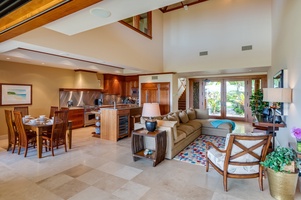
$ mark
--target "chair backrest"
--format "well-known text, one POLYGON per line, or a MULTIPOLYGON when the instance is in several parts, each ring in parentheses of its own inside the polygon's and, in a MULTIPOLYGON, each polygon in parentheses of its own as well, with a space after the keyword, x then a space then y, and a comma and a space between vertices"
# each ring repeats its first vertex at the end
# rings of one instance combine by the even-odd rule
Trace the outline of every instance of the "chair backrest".
POLYGON ((50 112, 49 116, 50 120, 53 116, 54 117, 55 110, 56 111, 58 111, 58 107, 56 106, 51 106, 50 108, 50 112))
POLYGON ((224 164, 224 170, 229 172, 246 174, 248 172, 241 172, 245 170, 252 170, 257 171, 260 166, 260 162, 265 160, 271 140, 272 136, 270 134, 260 133, 250 133, 248 134, 231 134, 227 135, 226 142, 226 146, 225 148, 226 152, 224 164), (247 169, 247 166, 251 168, 247 169), (256 167, 253 170, 252 167, 256 167), (240 170, 237 169, 240 168, 240 170))
POLYGON ((20 111, 14 111, 15 124, 18 132, 19 134, 19 145, 25 147, 27 143, 27 137, 26 133, 22 120, 22 116, 20 111))
POLYGON ((66 135, 66 132, 68 124, 68 111, 70 110, 62 110, 58 111, 55 111, 54 115, 54 119, 52 129, 52 136, 51 134, 52 140, 56 140, 65 139, 66 135))
POLYGON ((13 120, 12 111, 10 110, 5 110, 5 116, 8 129, 8 135, 9 143, 11 144, 15 144, 17 140, 18 134, 18 133, 15 126, 15 122, 13 120))
POLYGON ((24 117, 25 115, 29 115, 28 106, 17 106, 19 107, 14 107, 14 111, 20 111, 21 112, 21 116, 24 117))

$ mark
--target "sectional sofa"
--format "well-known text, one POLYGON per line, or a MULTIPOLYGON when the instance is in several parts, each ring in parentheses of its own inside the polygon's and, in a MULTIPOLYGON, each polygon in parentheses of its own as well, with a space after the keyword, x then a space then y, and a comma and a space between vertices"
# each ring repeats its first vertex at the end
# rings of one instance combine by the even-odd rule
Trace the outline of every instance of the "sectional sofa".
MULTIPOLYGON (((188 109, 184 111, 176 111, 160 117, 157 121, 157 130, 165 130, 167 133, 167 145, 166 154, 165 158, 171 159, 192 142, 201 134, 209 135, 222 136, 226 137, 227 133, 231 133, 233 128, 234 123, 221 123, 218 127, 214 127, 211 123, 217 120, 215 119, 209 119, 208 110, 196 109, 188 109)), ((150 139, 146 138, 145 143, 145 148, 153 149, 154 141, 150 139)), ((145 127, 145 119, 141 118, 140 123, 135 123, 134 128, 137 129, 145 127)))

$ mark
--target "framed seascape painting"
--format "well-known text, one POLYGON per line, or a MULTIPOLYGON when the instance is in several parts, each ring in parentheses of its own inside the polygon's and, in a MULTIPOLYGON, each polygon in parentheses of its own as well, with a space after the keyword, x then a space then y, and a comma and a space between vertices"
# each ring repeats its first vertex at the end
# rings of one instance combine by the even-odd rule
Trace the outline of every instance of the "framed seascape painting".
POLYGON ((12 84, 0 83, 1 88, 1 93, 0 104, 1 106, 12 105, 31 105, 32 103, 32 85, 30 84, 12 84))

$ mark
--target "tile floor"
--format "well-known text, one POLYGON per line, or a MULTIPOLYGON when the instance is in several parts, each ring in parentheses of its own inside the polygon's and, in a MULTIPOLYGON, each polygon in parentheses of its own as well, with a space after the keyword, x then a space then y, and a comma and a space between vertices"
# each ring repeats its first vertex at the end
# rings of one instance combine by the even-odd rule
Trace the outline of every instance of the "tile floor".
MULTIPOLYGON (((146 200, 191 199, 214 200, 229 199, 233 200, 246 199, 266 200, 273 199, 269 194, 268 181, 264 179, 264 192, 260 191, 257 183, 257 179, 242 180, 234 179, 229 179, 228 184, 229 192, 223 192, 222 177, 212 169, 207 174, 204 167, 173 160, 166 160, 153 168, 151 161, 142 159, 134 163, 131 155, 130 138, 126 138, 121 140, 116 143, 99 139, 91 136, 94 127, 87 127, 85 128, 77 129, 73 131, 73 148, 66 153, 64 152, 63 147, 55 151, 55 157, 51 156, 50 152, 43 153, 43 159, 36 158, 36 149, 30 149, 26 159, 21 155, 13 154, 5 150, 7 141, 4 137, 0 142, 0 199, 44 200, 57 200, 62 199, 83 200, 87 199, 91 200, 96 199, 126 199, 133 200, 137 199, 146 200)), ((244 132, 250 130, 252 126, 238 123, 235 132, 244 132)), ((298 190, 295 199, 301 199, 301 194, 298 190)))

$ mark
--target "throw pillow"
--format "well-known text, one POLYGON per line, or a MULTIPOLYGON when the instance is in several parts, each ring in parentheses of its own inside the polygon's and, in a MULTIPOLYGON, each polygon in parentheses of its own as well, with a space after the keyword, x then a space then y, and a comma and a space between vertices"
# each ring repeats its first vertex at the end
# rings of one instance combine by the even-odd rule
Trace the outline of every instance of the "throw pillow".
POLYGON ((186 113, 187 113, 189 120, 193 120, 196 119, 196 113, 194 109, 187 109, 186 113))
POLYGON ((187 113, 184 111, 180 111, 179 113, 179 117, 182 123, 187 123, 189 120, 187 113))
POLYGON ((169 121, 177 121, 177 126, 181 125, 180 124, 180 120, 176 113, 172 113, 167 116, 167 117, 169 121))

